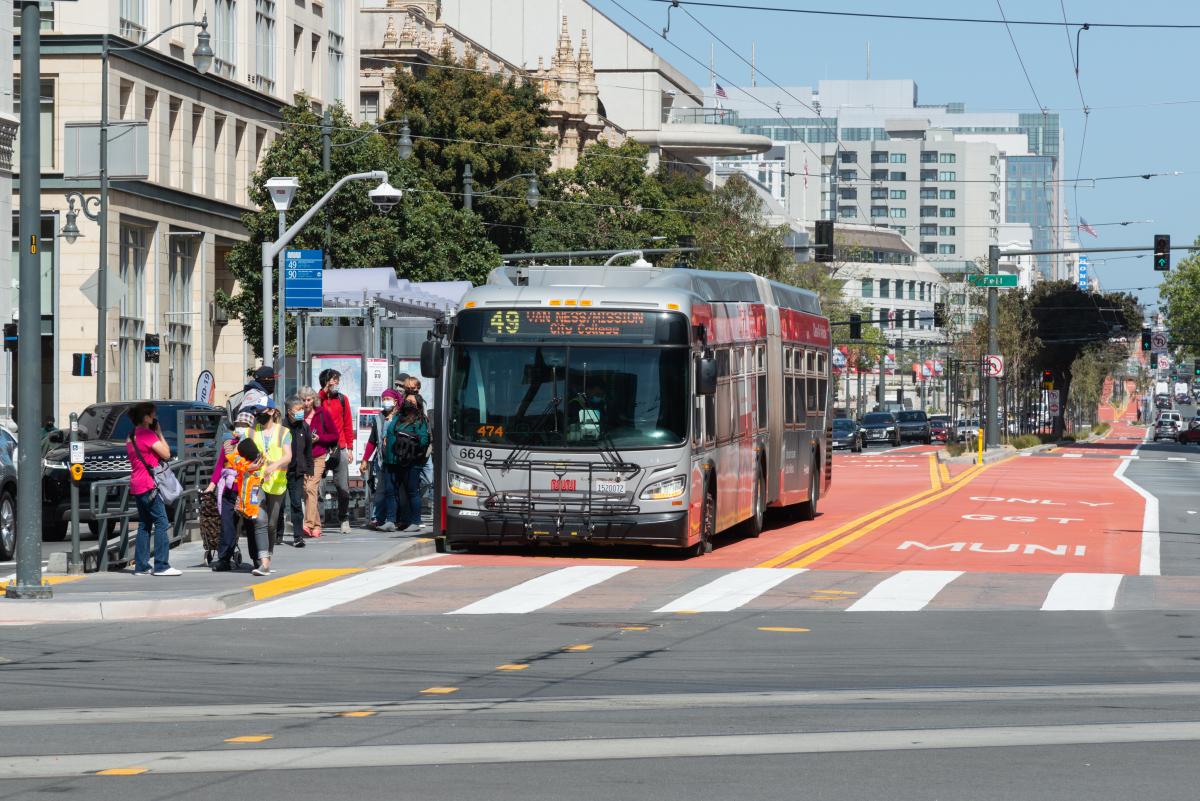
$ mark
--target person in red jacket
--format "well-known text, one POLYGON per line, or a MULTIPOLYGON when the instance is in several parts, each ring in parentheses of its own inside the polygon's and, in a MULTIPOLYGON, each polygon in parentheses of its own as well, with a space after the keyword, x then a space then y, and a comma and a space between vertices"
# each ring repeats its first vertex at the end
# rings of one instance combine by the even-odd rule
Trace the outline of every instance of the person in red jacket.
POLYGON ((353 457, 353 449, 356 432, 349 398, 340 392, 340 371, 326 368, 319 377, 322 387, 320 392, 321 406, 333 421, 338 433, 338 446, 329 450, 326 460, 326 469, 333 471, 338 501, 338 518, 341 532, 347 535, 350 531, 348 516, 349 496, 349 464, 353 457))

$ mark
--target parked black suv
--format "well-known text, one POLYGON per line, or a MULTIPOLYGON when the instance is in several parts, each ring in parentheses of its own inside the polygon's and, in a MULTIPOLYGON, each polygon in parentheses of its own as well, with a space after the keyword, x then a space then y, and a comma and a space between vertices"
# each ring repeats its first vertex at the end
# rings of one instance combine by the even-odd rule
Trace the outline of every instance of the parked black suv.
POLYGON ((931 443, 931 429, 929 419, 924 411, 913 410, 911 411, 901 411, 896 414, 897 424, 901 441, 915 440, 927 444, 931 443))
MULTIPOLYGON (((90 405, 79 416, 79 437, 84 443, 84 476, 80 483, 80 520, 89 524, 94 534, 99 531, 90 508, 90 487, 93 482, 126 477, 132 473, 125 444, 133 426, 127 412, 138 400, 90 405)), ((61 539, 66 536, 70 518, 70 492, 68 431, 59 430, 51 433, 43 456, 42 469, 44 536, 47 540, 61 539)), ((186 437, 181 438, 179 428, 180 412, 193 411, 214 412, 224 416, 223 409, 194 401, 165 400, 155 402, 157 415, 165 437, 177 458, 186 437)), ((213 431, 188 430, 185 435, 212 438, 213 431)))

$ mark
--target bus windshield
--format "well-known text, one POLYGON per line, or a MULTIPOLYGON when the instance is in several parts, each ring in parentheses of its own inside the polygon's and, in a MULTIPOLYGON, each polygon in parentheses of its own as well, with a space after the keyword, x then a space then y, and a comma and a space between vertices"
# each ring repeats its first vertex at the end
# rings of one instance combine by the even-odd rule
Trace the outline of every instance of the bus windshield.
POLYGON ((688 348, 631 347, 627 348, 546 345, 497 347, 484 345, 457 344, 452 352, 448 387, 450 437, 457 442, 542 448, 594 450, 604 446, 626 449, 683 444, 688 433, 688 348))

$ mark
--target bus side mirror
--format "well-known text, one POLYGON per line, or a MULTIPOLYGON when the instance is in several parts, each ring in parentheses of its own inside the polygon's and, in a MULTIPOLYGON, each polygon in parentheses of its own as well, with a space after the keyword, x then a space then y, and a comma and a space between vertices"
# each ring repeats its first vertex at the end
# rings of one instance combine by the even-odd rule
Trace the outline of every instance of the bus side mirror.
POLYGON ((440 377, 441 366, 440 361, 440 343, 436 340, 427 340, 421 345, 420 363, 422 376, 432 379, 440 377))
POLYGON ((717 385, 717 364, 714 356, 709 355, 702 358, 697 362, 696 385, 695 391, 698 396, 710 396, 715 394, 717 385))

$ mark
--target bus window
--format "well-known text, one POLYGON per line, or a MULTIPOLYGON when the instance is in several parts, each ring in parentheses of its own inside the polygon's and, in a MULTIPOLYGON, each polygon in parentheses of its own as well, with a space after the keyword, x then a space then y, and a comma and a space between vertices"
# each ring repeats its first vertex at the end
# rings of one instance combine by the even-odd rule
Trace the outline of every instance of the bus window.
POLYGON ((794 409, 794 402, 795 380, 792 376, 787 376, 784 378, 785 396, 784 402, 785 416, 785 425, 791 425, 795 422, 794 409))
POLYGON ((706 445, 710 447, 714 444, 714 437, 716 425, 716 395, 704 396, 704 440, 706 445))
POLYGON ((784 356, 784 369, 785 373, 792 373, 792 356, 793 358, 792 348, 783 348, 784 356))
POLYGON ((807 407, 809 412, 818 412, 819 408, 817 392, 818 380, 815 376, 810 376, 806 378, 807 388, 807 407))
POLYGON ((765 428, 767 424, 767 379, 765 374, 759 373, 757 376, 757 428, 761 430, 765 428))
POLYGON ((809 350, 806 355, 806 363, 807 372, 811 374, 816 372, 816 352, 809 350))
POLYGON ((804 425, 806 419, 805 406, 805 379, 802 377, 796 377, 796 387, 794 395, 795 411, 795 422, 799 425, 804 425))
POLYGON ((764 372, 766 368, 765 363, 765 347, 762 345, 758 345, 756 349, 756 368, 758 372, 764 372))

